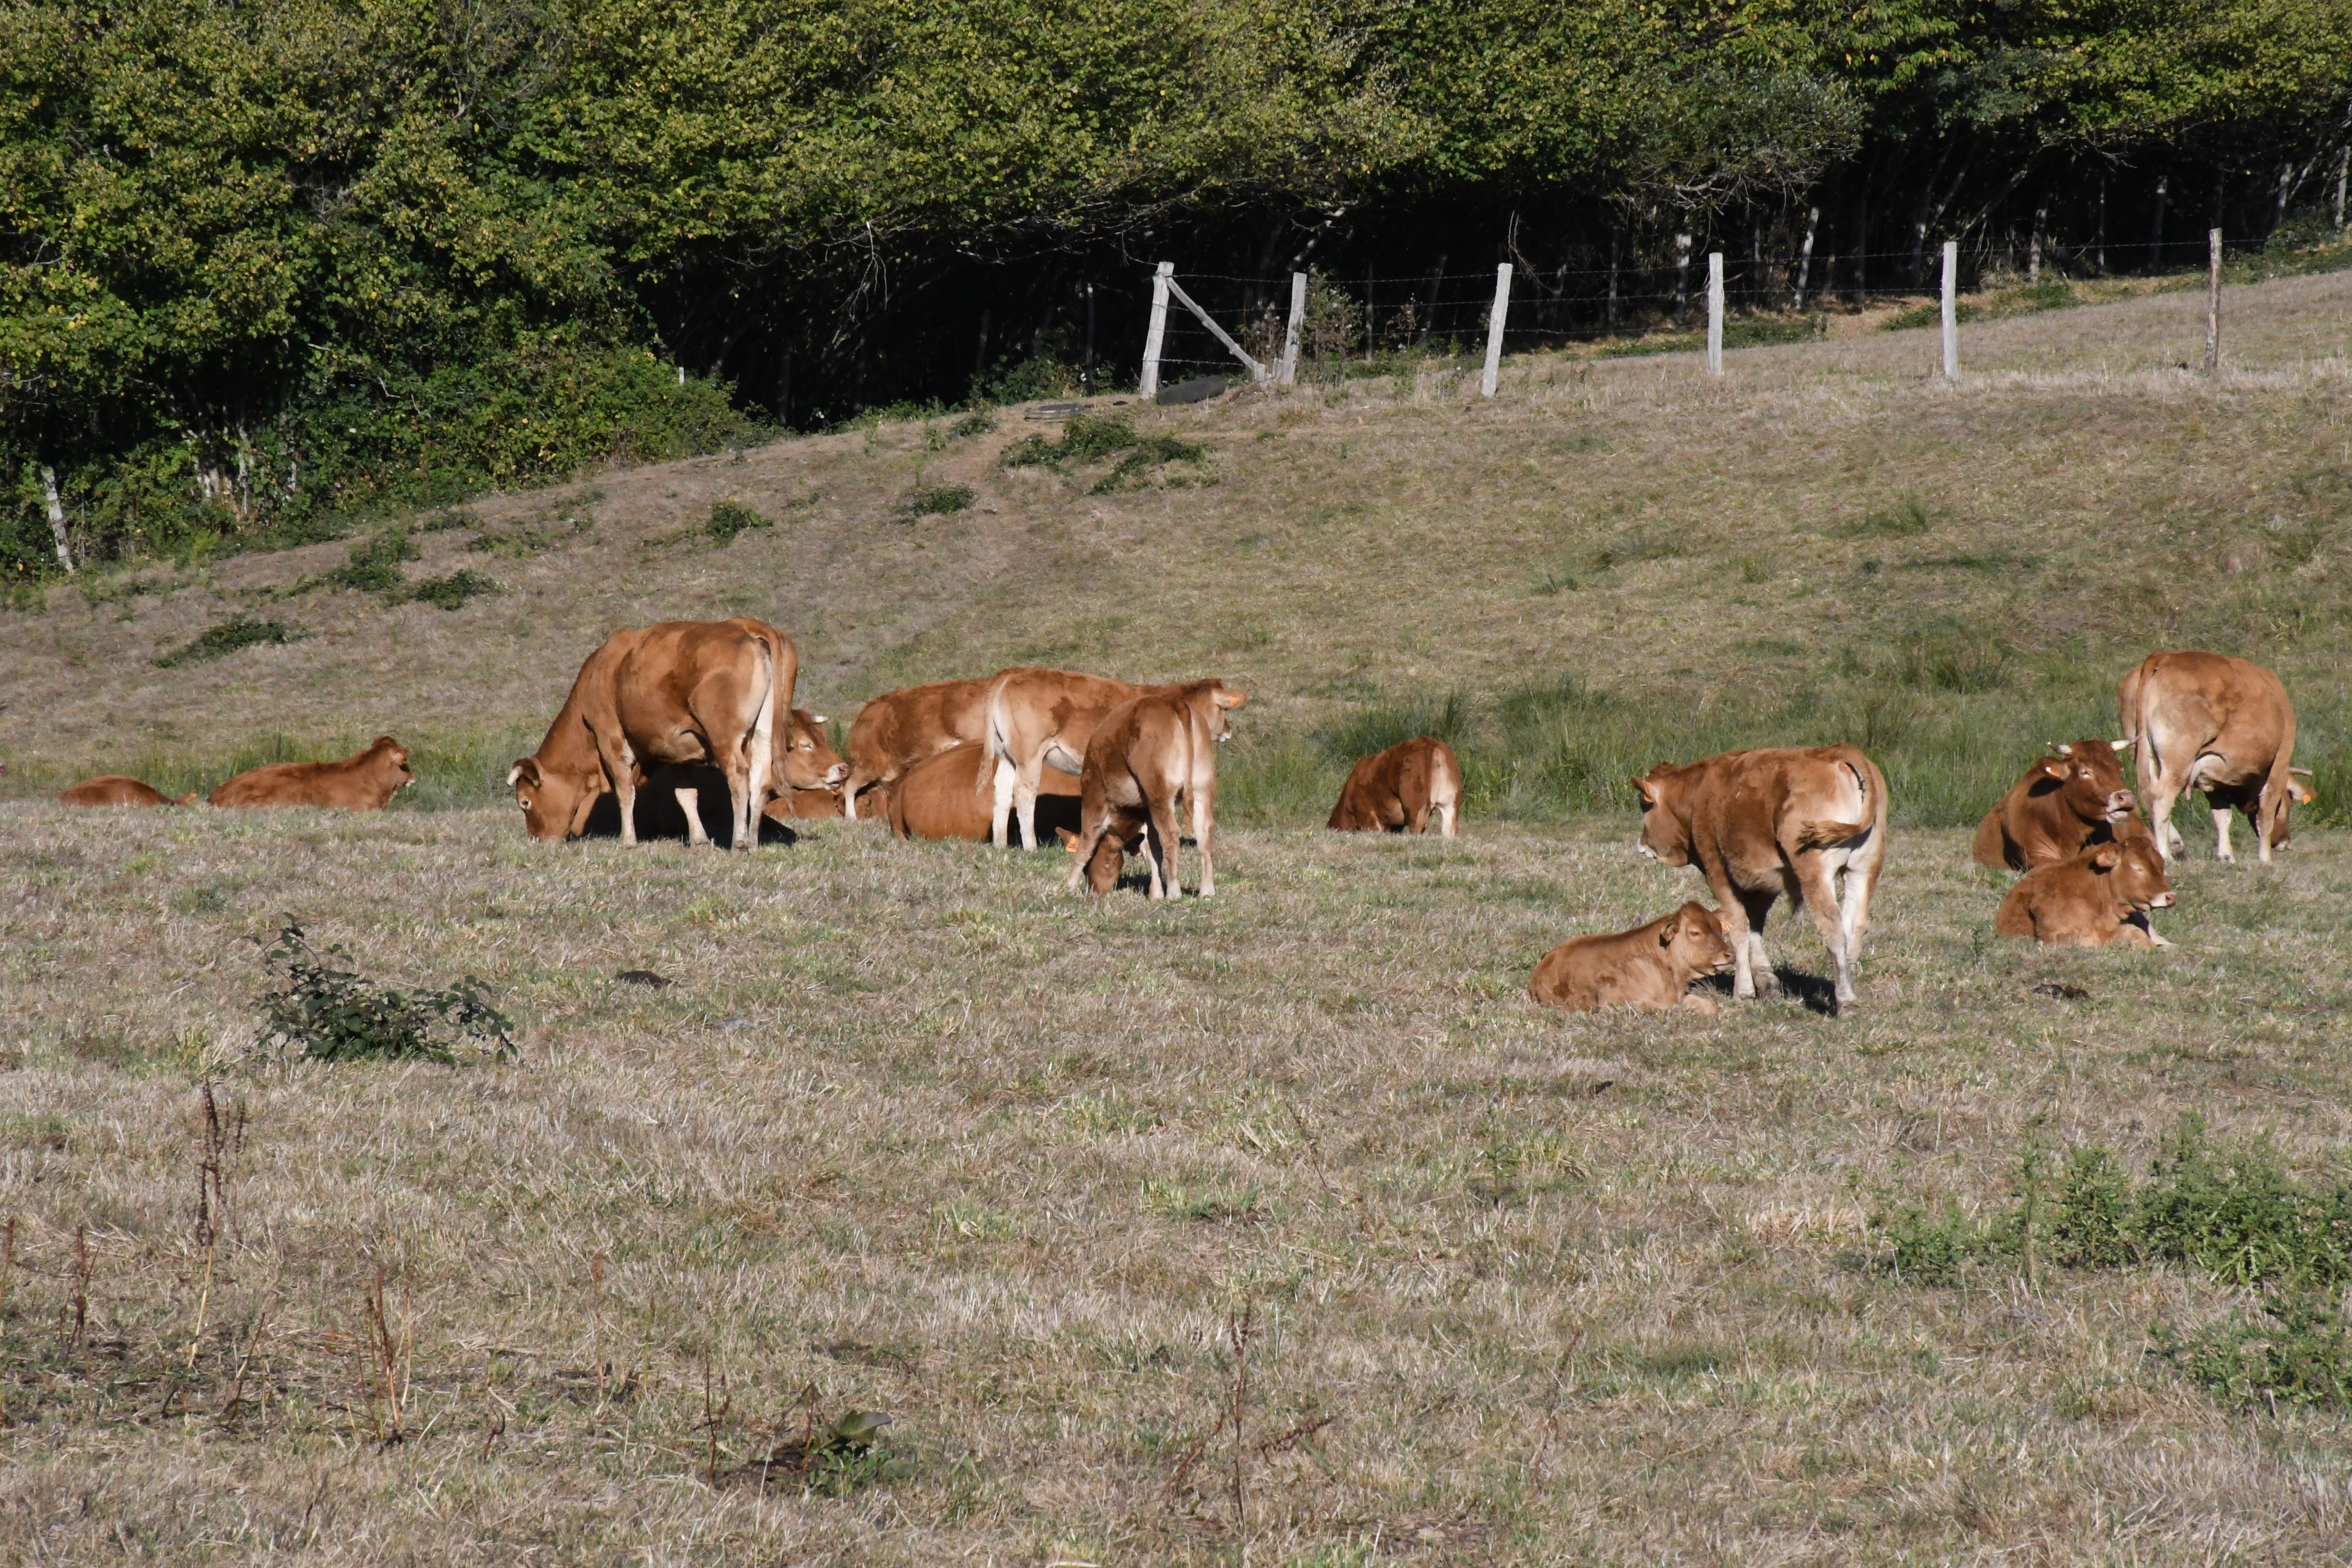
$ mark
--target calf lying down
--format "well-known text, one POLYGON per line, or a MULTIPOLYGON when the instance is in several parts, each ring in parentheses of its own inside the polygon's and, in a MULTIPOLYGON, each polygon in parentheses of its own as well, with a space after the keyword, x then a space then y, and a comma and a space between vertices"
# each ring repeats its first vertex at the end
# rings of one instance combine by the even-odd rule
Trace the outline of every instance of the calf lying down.
POLYGON ((1735 952, 1717 913, 1690 900, 1671 915, 1623 933, 1577 938, 1555 947, 1537 964, 1529 991, 1538 1002, 1574 1010, 1590 1010, 1611 1005, 1628 1005, 1650 1010, 1665 1010, 1681 1005, 1709 1015, 1718 1011, 1713 998, 1687 992, 1694 980, 1734 967, 1735 952))
POLYGON ((78 806, 117 806, 156 807, 190 805, 197 801, 199 791, 191 791, 178 798, 168 796, 143 781, 122 775, 104 775, 81 782, 60 794, 62 804, 78 806))
POLYGON ((2147 912, 2176 904, 2160 853, 2152 837, 2091 847, 2063 862, 2029 872, 2010 889, 1995 915, 1996 934, 2058 945, 2099 946, 2114 943, 2144 947, 2170 945, 2149 927, 2147 912))

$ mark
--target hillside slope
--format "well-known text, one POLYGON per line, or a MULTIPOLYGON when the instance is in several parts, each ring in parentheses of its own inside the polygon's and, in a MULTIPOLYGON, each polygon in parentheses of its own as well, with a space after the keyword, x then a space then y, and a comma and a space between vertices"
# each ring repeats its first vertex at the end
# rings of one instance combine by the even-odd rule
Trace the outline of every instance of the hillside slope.
POLYGON ((2345 660, 2352 274, 2233 290, 2221 378, 2181 369, 2202 357, 2202 299, 2180 293, 1963 328, 1963 384, 1936 378, 1933 332, 1874 332, 1731 354, 1717 383, 1689 355, 1583 363, 1538 355, 1511 363, 1494 403, 1475 397, 1475 367, 1443 364, 1186 410, 1139 410, 1141 428, 1199 442, 1206 456, 1118 475, 1109 458, 1069 468, 1000 467, 1002 450, 1042 429, 1008 409, 993 432, 957 437, 951 419, 902 422, 635 471, 422 519, 413 578, 474 567, 507 588, 454 612, 301 583, 345 563, 343 542, 53 588, 44 610, 0 612, 0 752, 19 791, 113 768, 207 780, 253 756, 327 753, 389 730, 417 747, 434 799, 478 799, 553 712, 581 658, 614 626, 746 612, 775 620, 803 649, 802 701, 835 714, 892 685, 1038 660, 1147 679, 1217 672, 1255 695, 1235 788, 1242 808, 1296 816, 1320 790, 1326 747, 1293 792, 1251 781, 1276 744, 1326 729, 1414 727, 1412 700, 1460 694, 1454 722, 1492 754, 1479 771, 1489 805, 1584 805, 1621 758, 1577 752, 1599 688, 1624 752, 1836 731, 1924 758, 1897 786, 1933 820, 1958 820, 2053 730, 2105 727, 2115 678, 2150 646, 2203 643, 2277 663, 2305 706, 2305 755, 2349 784, 2335 672, 2345 660), (155 658, 236 613, 286 621, 299 640, 166 669, 155 658), (738 500, 780 521, 720 547, 701 528, 715 500, 738 500), (972 489, 971 510, 908 521, 902 504, 918 486, 972 489), (1516 776, 1513 752, 1558 752, 1516 776))

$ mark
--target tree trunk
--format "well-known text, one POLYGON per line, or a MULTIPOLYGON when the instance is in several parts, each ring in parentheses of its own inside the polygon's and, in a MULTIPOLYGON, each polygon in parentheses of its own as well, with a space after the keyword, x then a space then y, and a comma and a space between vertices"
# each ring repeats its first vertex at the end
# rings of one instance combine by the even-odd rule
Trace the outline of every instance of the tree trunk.
POLYGON ((2168 193, 2168 174, 2158 176, 2155 188, 2149 242, 2150 254, 2147 270, 2152 274, 2162 270, 2161 258, 2166 208, 2168 193))
POLYGON ((1821 206, 1812 204, 1808 209, 1807 219, 1800 248, 1791 295, 1791 309, 1802 310, 1809 280, 1809 275, 1821 217, 1821 206))
POLYGON ((56 553, 62 568, 69 575, 77 570, 69 546, 66 515, 53 468, 44 464, 40 472, 56 553))

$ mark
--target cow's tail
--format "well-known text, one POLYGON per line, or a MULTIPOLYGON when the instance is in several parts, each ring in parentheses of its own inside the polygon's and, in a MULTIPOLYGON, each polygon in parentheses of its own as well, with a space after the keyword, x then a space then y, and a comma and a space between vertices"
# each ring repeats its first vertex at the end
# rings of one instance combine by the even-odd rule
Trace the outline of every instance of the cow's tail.
POLYGON ((782 675, 789 656, 783 647, 782 634, 765 627, 754 640, 758 658, 765 668, 758 685, 765 693, 759 704, 751 731, 743 739, 748 762, 749 827, 755 835, 771 794, 771 781, 782 772, 776 765, 776 746, 779 731, 788 732, 788 718, 780 714, 780 708, 788 708, 792 694, 782 675))
POLYGON ((1008 716, 1004 701, 1005 679, 1001 677, 991 684, 984 706, 982 741, 983 751, 981 765, 975 769, 975 793, 992 793, 994 787, 995 762, 1011 760, 1008 716))
POLYGON ((1836 765, 1844 770, 1853 780, 1861 797, 1858 820, 1808 823, 1800 828, 1797 846, 1801 849, 1819 849, 1851 844, 1884 829, 1888 805, 1882 774, 1858 751, 1852 757, 1839 757, 1836 765))

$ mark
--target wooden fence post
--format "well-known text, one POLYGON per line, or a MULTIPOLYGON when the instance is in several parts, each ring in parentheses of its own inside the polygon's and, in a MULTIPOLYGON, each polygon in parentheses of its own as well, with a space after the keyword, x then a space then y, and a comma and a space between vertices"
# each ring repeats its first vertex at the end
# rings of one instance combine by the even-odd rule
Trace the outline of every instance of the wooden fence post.
POLYGON ((1954 239, 1943 242, 1940 308, 1943 372, 1947 380, 1957 383, 1959 374, 1957 337, 1957 286, 1958 244, 1954 239))
POLYGON ((1153 290, 1139 395, 1147 400, 1154 397, 1159 390, 1160 357, 1164 342, 1172 262, 1163 261, 1158 265, 1153 280, 1153 290))
POLYGON ((74 574, 76 568, 69 544, 67 519, 53 467, 43 465, 39 471, 43 486, 47 517, 52 531, 55 551, 60 565, 68 574, 74 574))
POLYGON ((1292 277, 1292 299, 1279 378, 1280 385, 1294 384, 1308 289, 1308 276, 1304 272, 1293 272, 1292 277))
POLYGON ((1706 357, 1708 374, 1719 377, 1723 372, 1722 361, 1725 305, 1724 253, 1713 250, 1708 257, 1708 273, 1706 357))
POLYGON ((2209 272, 2208 313, 2205 367, 2209 374, 2217 372, 2219 367, 2221 302, 2221 273, 2223 248, 2222 229, 2216 227, 2209 230, 2209 272))
POLYGON ((1508 307, 1512 266, 1507 262, 1497 266, 1496 289, 1490 313, 1481 394, 1490 399, 1496 396, 1500 356, 1508 307))

